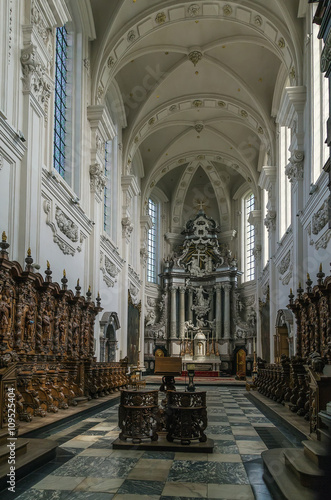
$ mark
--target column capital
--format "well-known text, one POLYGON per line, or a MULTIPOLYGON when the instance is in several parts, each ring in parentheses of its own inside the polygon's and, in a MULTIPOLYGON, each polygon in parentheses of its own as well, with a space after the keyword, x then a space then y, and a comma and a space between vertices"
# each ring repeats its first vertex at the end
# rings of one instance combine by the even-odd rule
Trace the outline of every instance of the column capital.
POLYGON ((232 288, 232 285, 229 283, 224 283, 222 286, 223 290, 224 288, 225 293, 229 293, 232 288))
POLYGON ((185 294, 186 289, 185 288, 184 286, 179 286, 179 293, 181 294, 185 294))
POLYGON ((178 288, 178 287, 172 284, 173 285, 170 285, 169 289, 171 293, 176 292, 178 288))

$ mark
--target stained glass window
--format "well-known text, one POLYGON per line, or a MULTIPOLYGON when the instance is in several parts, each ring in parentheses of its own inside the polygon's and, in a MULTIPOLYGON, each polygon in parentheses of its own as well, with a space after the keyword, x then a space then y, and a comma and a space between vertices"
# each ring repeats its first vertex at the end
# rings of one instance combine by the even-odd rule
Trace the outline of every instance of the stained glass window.
POLYGON ((149 215, 152 221, 152 228, 148 232, 148 249, 147 272, 147 279, 149 282, 156 283, 157 281, 156 259, 157 249, 157 204, 151 199, 149 199, 148 204, 149 215))
POLYGON ((67 38, 67 31, 65 26, 56 29, 56 49, 55 72, 55 99, 54 122, 54 167, 63 178, 65 174, 65 150, 66 128, 66 108, 67 86, 67 51, 68 47, 67 38))
POLYGON ((255 202, 254 196, 251 192, 245 199, 245 241, 246 245, 245 273, 247 282, 255 279, 255 260, 253 251, 255 246, 255 227, 248 222, 249 213, 254 210, 254 206, 255 202))

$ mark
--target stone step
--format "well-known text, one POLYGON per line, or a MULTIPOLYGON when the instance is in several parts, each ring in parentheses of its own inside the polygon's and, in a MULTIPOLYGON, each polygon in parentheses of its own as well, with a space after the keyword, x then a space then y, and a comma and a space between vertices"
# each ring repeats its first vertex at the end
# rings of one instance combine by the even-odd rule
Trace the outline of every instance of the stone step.
POLYGON ((313 490, 302 485, 296 475, 286 466, 284 456, 284 448, 277 448, 262 452, 262 457, 264 465, 264 473, 263 478, 267 485, 271 493, 274 500, 316 500, 316 496, 313 490))
POLYGON ((319 467, 325 470, 330 462, 330 458, 327 446, 322 443, 318 441, 307 440, 302 442, 304 449, 304 453, 306 457, 319 467))
POLYGON ((88 397, 82 396, 81 397, 77 397, 73 399, 77 402, 77 405, 80 405, 89 401, 88 397))
MULTIPOLYGON (((15 466, 15 480, 17 481, 28 474, 35 471, 35 470, 54 458, 56 454, 57 443, 51 440, 43 439, 31 439, 27 440, 22 438, 18 438, 17 443, 20 441, 29 441, 26 453, 16 455, 15 466)), ((10 486, 7 483, 10 464, 9 465, 6 459, 6 462, 0 464, 0 491, 5 488, 7 489, 10 486)), ((15 498, 14 494, 13 498, 15 498)))
POLYGON ((318 430, 320 441, 321 443, 330 448, 331 446, 331 437, 328 429, 325 430, 320 428, 318 430))
POLYGON ((11 453, 11 449, 8 445, 11 443, 14 443, 14 446, 12 448, 14 450, 13 455, 12 455, 14 459, 19 456, 27 452, 27 446, 30 440, 26 439, 20 438, 14 440, 10 438, 8 438, 6 443, 1 445, 0 448, 0 464, 7 463, 11 453))
POLYGON ((0 446, 7 443, 7 439, 9 435, 7 430, 5 429, 0 429, 0 446))
POLYGON ((316 488, 319 484, 324 475, 323 471, 304 454, 302 449, 293 448, 289 449, 285 449, 284 452, 285 463, 291 470, 299 479, 302 485, 309 488, 316 488))

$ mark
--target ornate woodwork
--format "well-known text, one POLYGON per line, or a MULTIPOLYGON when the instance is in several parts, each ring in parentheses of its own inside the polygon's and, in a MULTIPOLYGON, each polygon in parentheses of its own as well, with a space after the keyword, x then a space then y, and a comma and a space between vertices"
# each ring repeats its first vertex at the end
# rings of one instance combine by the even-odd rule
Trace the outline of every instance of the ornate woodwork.
POLYGON ((171 442, 175 440, 180 440, 182 444, 189 444, 193 440, 198 440, 203 443, 208 439, 204 432, 207 426, 206 396, 206 392, 185 392, 167 391, 167 440, 171 442))
POLYGON ((286 356, 282 356, 279 364, 269 364, 262 360, 258 359, 258 374, 256 385, 260 393, 278 402, 288 406, 291 411, 303 417, 310 422, 310 431, 312 435, 317 434, 319 428, 318 415, 320 411, 325 409, 327 402, 331 400, 331 371, 330 366, 324 367, 331 364, 331 276, 324 279, 325 275, 320 267, 317 277, 317 283, 314 287, 308 273, 306 284, 306 292, 299 283, 296 299, 291 289, 289 297, 290 301, 288 307, 293 313, 296 319, 297 331, 297 355, 290 359, 286 356))
POLYGON ((44 279, 39 273, 35 273, 32 265, 33 259, 28 249, 24 271, 19 263, 8 259, 8 243, 4 232, 0 244, 0 399, 0 428, 6 424, 6 391, 10 384, 15 387, 16 397, 16 410, 19 420, 31 421, 35 417, 44 417, 50 412, 54 413, 66 409, 71 405, 77 405, 80 398, 90 399, 104 396, 128 384, 126 359, 121 363, 96 363, 94 357, 94 325, 96 316, 101 310, 99 295, 95 304, 92 300, 90 288, 85 297, 81 295, 81 288, 78 281, 74 292, 68 289, 65 270, 60 284, 52 282, 52 272, 48 261, 44 279))
POLYGON ((119 426, 121 430, 119 437, 122 440, 126 440, 127 438, 131 438, 133 443, 139 444, 142 440, 148 438, 155 442, 158 439, 157 426, 159 412, 158 405, 158 390, 147 391, 122 390, 121 393, 121 399, 119 409, 119 426))

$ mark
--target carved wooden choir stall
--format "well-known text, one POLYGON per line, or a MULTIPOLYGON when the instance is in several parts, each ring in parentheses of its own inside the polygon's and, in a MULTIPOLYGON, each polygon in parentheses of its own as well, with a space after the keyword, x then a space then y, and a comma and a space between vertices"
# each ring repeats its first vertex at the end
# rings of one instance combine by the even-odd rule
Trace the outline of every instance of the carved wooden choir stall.
POLYGON ((319 412, 326 409, 326 405, 331 399, 331 275, 324 279, 325 275, 320 267, 317 277, 317 285, 312 287, 313 283, 308 273, 305 292, 299 283, 296 299, 291 289, 289 297, 290 301, 288 307, 295 315, 297 326, 297 354, 290 359, 283 354, 279 364, 267 364, 264 360, 258 359, 258 373, 256 384, 260 393, 284 405, 288 405, 291 411, 305 418, 310 424, 310 432, 311 436, 319 439, 320 431, 319 412))
POLYGON ((8 260, 8 243, 4 232, 0 244, 0 380, 1 422, 0 427, 4 427, 7 421, 6 396, 10 387, 15 387, 18 419, 28 421, 37 416, 43 417, 49 412, 56 412, 67 409, 69 405, 76 405, 81 401, 106 395, 127 385, 126 363, 96 363, 94 357, 94 326, 96 315, 101 311, 99 294, 95 304, 91 299, 90 288, 84 298, 81 294, 81 288, 78 281, 74 293, 68 289, 65 270, 60 284, 52 282, 52 273, 48 261, 44 280, 40 273, 35 273, 30 248, 25 261, 25 270, 17 262, 8 260))

